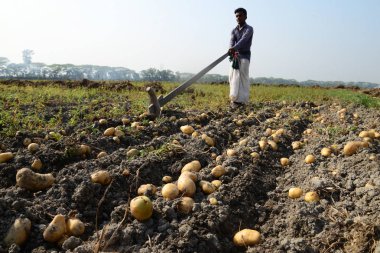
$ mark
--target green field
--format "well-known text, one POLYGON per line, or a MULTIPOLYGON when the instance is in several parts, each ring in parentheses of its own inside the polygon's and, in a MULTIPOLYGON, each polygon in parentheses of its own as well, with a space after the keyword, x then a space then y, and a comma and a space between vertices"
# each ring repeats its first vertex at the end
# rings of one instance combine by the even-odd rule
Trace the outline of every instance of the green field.
MULTIPOLYGON (((91 123, 98 118, 117 119, 139 115, 147 110, 149 99, 144 89, 137 89, 143 87, 144 83, 132 83, 136 89, 116 91, 103 88, 69 88, 55 85, 47 86, 27 86, 5 85, 0 83, 0 135, 13 135, 19 130, 33 132, 43 130, 47 131, 60 129, 63 125, 68 126, 74 126, 84 123, 91 123)), ((362 93, 343 89, 331 89, 290 86, 286 87, 257 85, 251 88, 251 103, 256 104, 263 102, 292 102, 311 101, 318 104, 337 102, 346 105, 351 103, 367 107, 380 108, 380 99, 371 97, 362 93)), ((182 94, 167 104, 168 108, 175 110, 228 110, 228 85, 194 84, 182 94)), ((166 93, 179 85, 178 83, 161 83, 166 93)))

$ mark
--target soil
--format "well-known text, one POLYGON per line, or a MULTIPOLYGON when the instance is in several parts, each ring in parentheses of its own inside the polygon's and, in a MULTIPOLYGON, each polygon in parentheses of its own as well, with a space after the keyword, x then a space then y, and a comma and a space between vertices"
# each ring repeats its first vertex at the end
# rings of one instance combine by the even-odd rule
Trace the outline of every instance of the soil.
POLYGON ((352 106, 347 107, 343 117, 336 113, 343 108, 338 104, 317 105, 310 102, 290 103, 264 103, 213 112, 181 111, 173 106, 163 112, 163 117, 153 122, 145 115, 131 116, 131 122, 138 121, 143 127, 135 128, 124 126, 120 119, 109 119, 105 126, 96 122, 90 126, 81 125, 73 129, 64 128, 60 135, 42 132, 36 135, 20 132, 13 138, 1 137, 0 152, 14 152, 14 160, 0 164, 0 241, 16 218, 23 217, 29 218, 33 225, 28 239, 23 246, 0 244, 0 252, 171 252, 380 252, 380 139, 373 138, 367 147, 350 156, 344 156, 341 151, 348 141, 361 140, 358 136, 361 131, 372 129, 380 131, 380 114, 379 110, 352 106), (194 198, 195 204, 189 215, 178 212, 177 205, 180 199, 164 200, 161 194, 163 176, 171 176, 176 181, 184 164, 197 159, 203 165, 198 175, 199 180, 211 181, 215 179, 209 172, 217 165, 222 165, 228 172, 219 178, 223 183, 215 192, 207 195, 198 186, 194 198), (78 237, 66 237, 58 243, 47 243, 41 235, 56 214, 78 218, 85 223, 85 233, 78 237), (20 168, 29 167, 35 158, 39 158, 44 165, 37 173, 53 173, 56 182, 48 189, 34 192, 16 186, 16 173, 20 168), (137 196, 137 187, 147 183, 157 185, 157 193, 149 196, 153 203, 154 211, 152 217, 144 222, 139 222, 129 214, 129 201, 137 196), (245 228, 254 229, 261 233, 260 244, 244 247, 235 246, 232 239, 235 233, 245 228), (275 130, 282 128, 286 131, 279 138, 277 150, 269 147, 262 151, 257 143, 264 137, 268 128, 275 130), (292 199, 287 196, 290 187, 301 187, 304 192, 316 191, 320 197, 320 201, 309 203, 302 198, 292 199), (208 145, 199 137, 184 134, 179 130, 182 125, 191 125, 200 133, 204 133, 213 138, 217 144, 213 147, 208 145), (90 174, 100 169, 110 171, 112 178, 111 184, 105 186, 91 182, 90 174), (102 134, 106 128, 120 126, 125 134, 118 143, 102 134), (29 152, 22 142, 27 137, 40 144, 40 149, 34 153, 29 152), (91 154, 79 155, 78 148, 82 143, 91 146, 91 154), (320 153, 321 149, 332 145, 335 149, 330 157, 323 157, 320 153), (309 153, 317 157, 314 163, 306 164, 304 160, 309 153), (304 144, 301 149, 293 150, 291 144, 295 141, 300 141, 304 144), (281 157, 288 157, 291 165, 281 166, 281 157), (140 150, 138 156, 128 156, 127 152, 132 149, 140 150), (227 149, 235 149, 238 155, 230 157, 226 154, 227 149), (209 200, 212 196, 218 200, 217 205, 211 205, 209 200), (97 159, 99 151, 106 151, 108 155, 97 159), (259 152, 260 158, 252 158, 251 152, 259 152))

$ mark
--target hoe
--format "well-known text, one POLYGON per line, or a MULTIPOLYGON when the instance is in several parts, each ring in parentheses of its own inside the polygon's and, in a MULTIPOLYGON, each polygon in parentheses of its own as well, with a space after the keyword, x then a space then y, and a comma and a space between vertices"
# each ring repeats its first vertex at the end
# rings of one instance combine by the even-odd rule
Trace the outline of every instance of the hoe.
POLYGON ((228 53, 225 53, 220 57, 205 68, 173 90, 168 94, 164 97, 161 94, 157 99, 157 97, 153 88, 149 87, 148 87, 146 91, 148 92, 150 99, 149 114, 151 114, 155 118, 160 117, 161 113, 161 107, 163 106, 188 87, 192 84, 198 80, 209 71, 225 59, 228 55, 228 53))

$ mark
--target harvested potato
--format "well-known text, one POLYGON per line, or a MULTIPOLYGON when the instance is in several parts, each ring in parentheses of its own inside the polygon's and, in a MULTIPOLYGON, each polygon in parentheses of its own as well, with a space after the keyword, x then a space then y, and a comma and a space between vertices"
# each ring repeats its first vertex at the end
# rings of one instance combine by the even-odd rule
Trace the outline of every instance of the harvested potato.
POLYGON ((140 154, 140 151, 136 149, 129 149, 131 150, 127 151, 127 157, 134 157, 140 154))
POLYGON ((287 158, 282 158, 281 157, 280 162, 282 166, 286 166, 289 165, 289 159, 287 158))
POLYGON ((211 183, 207 181, 206 181, 203 180, 199 182, 199 185, 204 193, 206 194, 210 194, 214 192, 216 189, 216 187, 211 183))
POLYGON ((178 211, 181 213, 187 214, 191 212, 193 208, 194 204, 194 200, 192 198, 188 197, 182 197, 180 201, 178 202, 177 207, 178 211))
POLYGON ((4 163, 12 159, 13 159, 14 156, 12 152, 3 152, 5 153, 0 153, 0 163, 4 163))
POLYGON ((98 121, 100 125, 106 125, 108 123, 106 119, 99 119, 99 121, 98 121))
POLYGON ((130 204, 130 208, 132 216, 138 220, 143 221, 148 219, 152 216, 153 212, 153 205, 150 199, 146 196, 138 196, 131 200, 130 204))
POLYGON ((199 136, 199 133, 196 131, 195 130, 192 134, 192 137, 195 138, 199 136))
POLYGON ((39 145, 36 143, 30 143, 27 148, 29 151, 33 153, 38 151, 39 149, 39 145))
POLYGON ((260 157, 259 153, 255 152, 253 152, 250 154, 252 158, 257 159, 261 158, 260 157))
POLYGON ((108 155, 105 151, 101 151, 97 156, 98 160, 99 159, 108 155))
POLYGON ((271 128, 267 128, 264 133, 265 136, 270 137, 268 136, 272 135, 272 129, 271 128))
POLYGON ((272 140, 269 140, 267 141, 268 145, 273 149, 271 150, 277 151, 278 149, 278 147, 277 143, 272 140))
POLYGON ((91 149, 88 145, 82 144, 81 143, 79 150, 80 148, 80 153, 83 155, 89 155, 91 153, 91 149))
POLYGON ((123 125, 126 125, 130 123, 130 120, 127 118, 122 118, 122 121, 123 125))
POLYGON ((217 189, 221 186, 222 182, 219 180, 214 180, 211 182, 215 187, 217 189))
POLYGON ((189 177, 180 177, 178 180, 177 184, 178 186, 178 190, 185 196, 189 197, 193 196, 196 190, 196 186, 193 180, 189 177))
POLYGON ((307 155, 305 159, 305 162, 308 164, 314 163, 316 160, 314 155, 307 155))
POLYGON ((65 218, 63 215, 57 214, 52 221, 47 227, 43 233, 43 237, 46 241, 51 242, 51 243, 56 242, 61 239, 64 235, 66 231, 66 227, 65 218))
POLYGON ((31 139, 29 138, 25 138, 23 141, 23 145, 27 147, 28 145, 32 143, 31 139))
POLYGON ((83 234, 85 230, 85 226, 83 222, 80 220, 76 218, 70 218, 66 220, 66 232, 68 235, 79 236, 83 234))
POLYGON ((9 229, 4 239, 4 241, 5 245, 10 246, 14 243, 20 246, 24 244, 28 238, 31 228, 31 221, 27 218, 17 218, 9 229))
POLYGON ((239 141, 239 146, 246 146, 248 143, 248 139, 243 139, 239 141))
POLYGON ((157 190, 156 186, 155 186, 152 184, 145 184, 141 185, 138 189, 138 195, 148 195, 155 194, 157 190))
POLYGON ((32 164, 31 167, 31 168, 35 170, 39 170, 41 169, 43 165, 41 160, 39 159, 35 159, 32 164))
POLYGON ((161 191, 162 195, 165 199, 172 200, 176 198, 179 194, 179 192, 178 187, 174 184, 172 183, 168 183, 163 186, 161 191))
POLYGON ((181 126, 180 129, 182 132, 182 133, 190 135, 191 134, 195 131, 193 127, 189 125, 183 125, 185 126, 181 126))
POLYGON ((293 199, 301 197, 303 193, 303 190, 302 189, 298 187, 293 187, 295 188, 290 188, 288 192, 289 199, 290 198, 292 198, 293 199))
POLYGON ((217 205, 218 203, 217 199, 213 197, 209 199, 210 204, 213 205, 217 205))
POLYGON ((114 135, 113 140, 118 144, 122 143, 121 142, 119 137, 115 136, 114 135))
POLYGON ((218 165, 212 169, 211 173, 213 176, 218 178, 225 174, 226 174, 227 171, 226 170, 223 166, 219 165, 218 165))
POLYGON ((277 130, 276 130, 274 134, 280 136, 286 133, 285 129, 281 128, 277 130))
POLYGON ((236 150, 232 149, 227 149, 226 153, 228 157, 232 157, 237 155, 237 154, 236 150))
POLYGON ((265 140, 260 140, 259 142, 259 146, 261 150, 265 150, 268 144, 269 143, 265 140))
POLYGON ((104 136, 113 136, 115 132, 115 128, 113 127, 109 127, 111 128, 107 128, 104 132, 104 136))
POLYGON ((122 130, 118 129, 115 129, 114 136, 117 137, 121 137, 125 135, 125 134, 122 130))
POLYGON ((215 146, 215 141, 214 139, 210 137, 205 134, 202 134, 201 138, 205 141, 207 145, 211 146, 215 146))
POLYGON ((233 238, 233 241, 236 246, 245 246, 245 247, 254 245, 258 243, 259 243, 261 235, 260 234, 258 231, 250 229, 243 229, 235 234, 233 238))
POLYGON ((109 172, 105 170, 99 170, 101 171, 97 171, 91 174, 91 181, 94 183, 98 183, 102 185, 106 185, 110 184, 111 180, 111 176, 109 172))
POLYGON ((188 163, 184 165, 183 169, 182 167, 181 173, 186 172, 184 171, 197 172, 201 169, 201 165, 199 161, 198 160, 194 160, 194 161, 188 163))
POLYGON ((350 141, 344 146, 343 153, 344 155, 349 156, 355 154, 358 150, 358 149, 362 147, 366 147, 368 144, 369 143, 365 144, 364 142, 358 141, 350 141))
POLYGON ((302 147, 302 142, 298 141, 295 141, 291 143, 293 150, 301 149, 302 147))
POLYGON ((195 182, 197 181, 197 175, 193 172, 189 171, 185 171, 180 175, 179 179, 182 177, 188 177, 195 182))
POLYGON ((307 192, 305 195, 304 200, 307 202, 316 202, 320 200, 318 193, 314 191, 310 191, 312 192, 307 192))
POLYGON ((164 176, 162 179, 163 182, 166 183, 171 183, 173 180, 171 176, 164 176))
POLYGON ((322 147, 321 154, 322 156, 327 157, 331 156, 332 150, 329 148, 325 148, 327 147, 323 148, 322 147))
POLYGON ((51 174, 42 174, 36 173, 31 170, 27 168, 22 168, 17 172, 16 177, 16 183, 19 187, 27 189, 33 191, 39 191, 48 188, 54 183, 55 179, 53 175, 51 174))

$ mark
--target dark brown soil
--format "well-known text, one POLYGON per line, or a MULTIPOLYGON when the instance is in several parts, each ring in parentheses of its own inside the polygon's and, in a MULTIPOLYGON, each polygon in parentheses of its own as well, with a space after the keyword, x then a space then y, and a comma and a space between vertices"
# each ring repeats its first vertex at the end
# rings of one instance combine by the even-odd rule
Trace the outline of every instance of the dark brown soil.
POLYGON ((79 126, 59 138, 52 136, 46 138, 47 133, 31 136, 26 133, 20 133, 12 138, 1 137, 0 152, 14 152, 14 160, 0 164, 0 241, 16 218, 27 217, 33 222, 31 232, 26 244, 20 247, 14 244, 8 249, 1 243, 0 252, 202 252, 380 252, 380 139, 373 139, 368 147, 351 156, 344 156, 341 151, 346 142, 359 139, 358 134, 363 130, 374 129, 380 131, 380 111, 358 107, 348 107, 344 117, 340 118, 336 112, 343 108, 339 105, 317 105, 307 102, 294 104, 276 103, 257 104, 232 111, 208 112, 201 117, 201 112, 188 111, 164 110, 162 118, 153 122, 138 116, 132 117, 132 121, 143 122, 143 130, 123 126, 124 135, 120 144, 102 134, 105 128, 123 125, 120 119, 108 119, 107 125, 79 126), (176 207, 179 199, 169 201, 163 199, 160 191, 163 184, 162 177, 168 175, 177 179, 183 166, 193 160, 199 160, 203 169, 198 173, 199 179, 210 181, 215 179, 210 173, 211 169, 220 163, 228 172, 220 178, 222 185, 216 192, 206 196, 198 186, 194 198, 195 204, 191 214, 180 214, 176 207), (69 237, 60 244, 47 243, 41 235, 55 214, 74 215, 85 223, 85 233, 79 237, 69 237), (32 192, 16 186, 16 174, 19 169, 30 166, 34 158, 40 158, 44 166, 38 173, 52 173, 57 179, 51 188, 37 192, 32 192), (146 182, 158 186, 157 194, 150 196, 154 207, 153 217, 144 222, 138 222, 128 212, 129 201, 137 195, 137 188, 146 182), (236 247, 232 240, 235 233, 244 228, 255 229, 261 233, 261 243, 248 247, 236 247), (280 136, 277 150, 259 148, 258 141, 264 137, 267 128, 276 129, 284 128, 286 132, 280 136), (318 191, 320 202, 308 203, 302 199, 291 199, 287 196, 289 187, 301 187, 305 192, 318 191), (216 140, 215 148, 208 146, 202 139, 181 133, 180 126, 188 124, 216 140), (112 182, 107 186, 91 183, 90 174, 99 169, 108 170, 112 176, 112 182), (40 150, 33 154, 24 147, 23 140, 27 137, 40 144, 40 150), (327 158, 321 156, 320 149, 336 144, 337 151, 327 158), (84 157, 78 154, 77 149, 81 143, 92 147, 92 153, 84 157), (307 154, 314 154, 317 161, 307 165, 304 160, 307 154), (133 148, 138 149, 141 155, 128 158, 127 151, 133 148), (293 150, 291 144, 295 141, 303 141, 303 149, 293 150), (283 168, 279 161, 283 157, 288 157, 291 164, 283 168), (232 148, 237 151, 237 156, 227 157, 226 150, 232 148), (106 151, 108 155, 102 158, 96 158, 99 151, 106 151), (216 197, 218 205, 210 205, 209 197, 216 197), (259 152, 260 159, 251 158, 251 152, 259 152), (246 145, 238 144, 242 139, 246 139, 246 145), (212 152, 219 156, 216 160, 211 156, 212 152), (305 129, 313 129, 308 134, 305 129), (129 175, 123 173, 128 168, 129 175))

